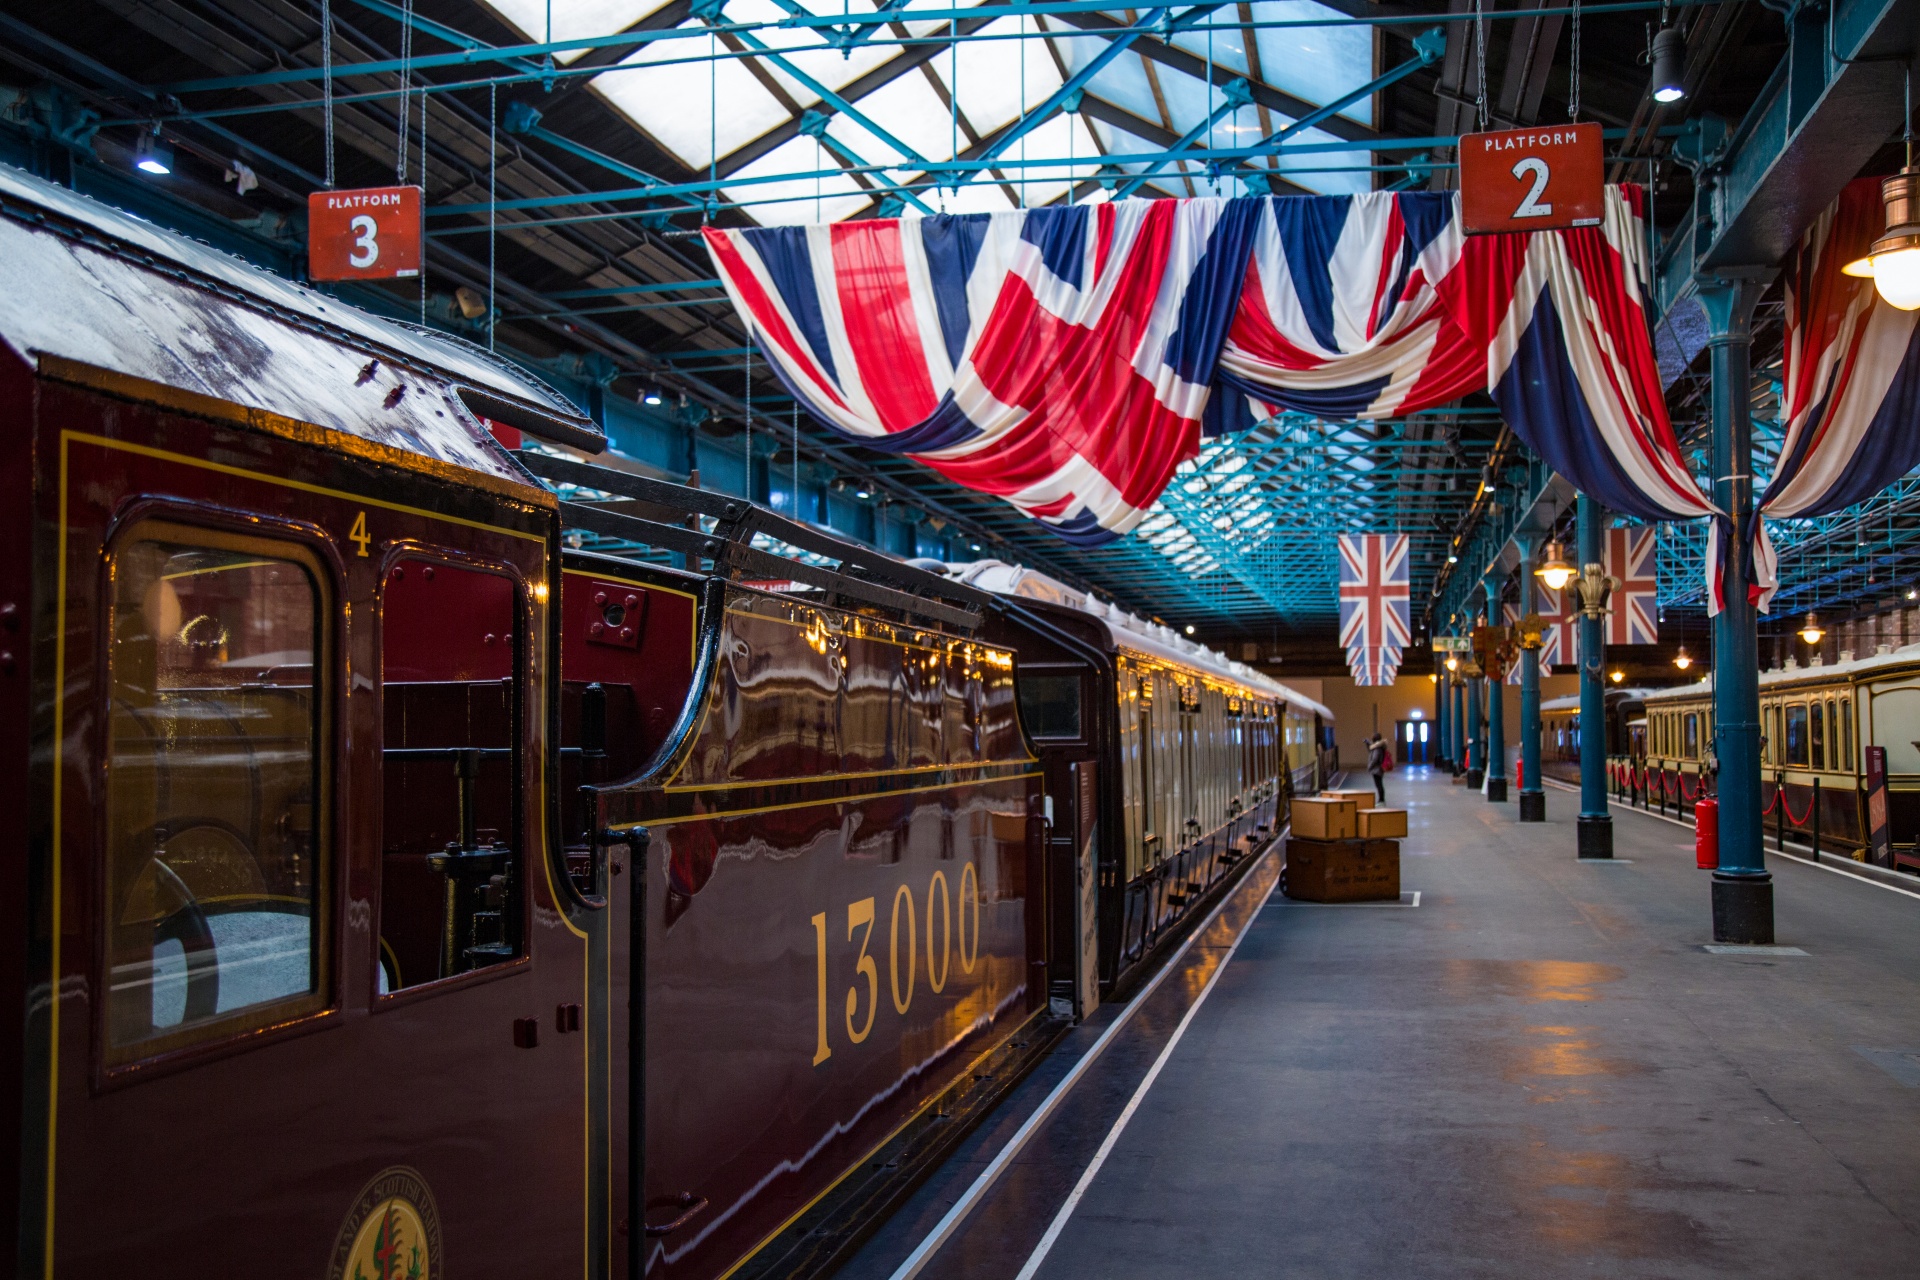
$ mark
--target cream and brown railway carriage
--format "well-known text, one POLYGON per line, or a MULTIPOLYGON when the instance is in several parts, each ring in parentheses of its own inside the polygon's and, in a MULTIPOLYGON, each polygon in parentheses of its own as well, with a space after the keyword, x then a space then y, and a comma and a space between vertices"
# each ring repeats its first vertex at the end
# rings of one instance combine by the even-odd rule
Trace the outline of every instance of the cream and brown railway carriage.
MULTIPOLYGON (((1863 747, 1879 745, 1887 751, 1889 830, 1896 864, 1920 869, 1920 703, 1920 644, 1857 658, 1845 653, 1840 663, 1802 667, 1795 664, 1760 675, 1763 797, 1768 825, 1807 840, 1817 827, 1823 847, 1864 856, 1866 807, 1863 747)), ((1684 794, 1689 806, 1709 765, 1713 726, 1711 680, 1646 696, 1648 750, 1643 762, 1651 787, 1666 786, 1669 804, 1684 794)))

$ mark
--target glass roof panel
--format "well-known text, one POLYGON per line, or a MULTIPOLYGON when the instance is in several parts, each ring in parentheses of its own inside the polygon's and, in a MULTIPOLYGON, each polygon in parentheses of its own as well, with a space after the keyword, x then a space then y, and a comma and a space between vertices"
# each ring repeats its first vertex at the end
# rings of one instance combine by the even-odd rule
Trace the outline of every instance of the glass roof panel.
MULTIPOLYGON (((488 7, 531 42, 571 39, 619 33, 664 6, 667 0, 484 0, 488 7), (552 26, 550 36, 547 25, 550 14, 552 26)), ((566 64, 583 55, 588 50, 580 49, 555 55, 557 63, 566 64)))
POLYGON ((1214 68, 1212 82, 1216 87, 1237 76, 1244 77, 1249 74, 1245 48, 1246 32, 1233 28, 1214 30, 1214 24, 1239 22, 1238 10, 1236 6, 1215 11, 1207 20, 1175 33, 1172 41, 1176 46, 1211 62, 1214 68))
POLYGON ((1159 112, 1145 66, 1137 55, 1127 52, 1108 64, 1089 85, 1090 94, 1117 106, 1146 121, 1160 123, 1159 112))
MULTIPOLYGON (((928 64, 944 86, 957 79, 959 107, 978 134, 986 136, 1020 117, 1023 110, 1043 103, 1062 83, 1057 67, 1038 38, 991 40, 983 43, 961 42, 956 57, 944 52, 928 64)), ((982 28, 980 35, 1018 35, 1024 30, 1037 38, 1037 28, 1031 19, 1001 19, 982 28)))
MULTIPOLYGON (((1265 82, 1311 102, 1325 105, 1373 79, 1373 31, 1365 25, 1310 28, 1264 28, 1254 32, 1265 82)), ((1334 10, 1308 0, 1261 0, 1251 6, 1256 21, 1285 21, 1341 16, 1334 10)), ((1373 100, 1369 97, 1340 113, 1361 124, 1373 124, 1373 100)))
MULTIPOLYGON (((899 55, 899 46, 866 42, 844 51, 822 48, 823 28, 784 28, 761 28, 751 34, 758 42, 777 50, 800 71, 836 91, 877 66, 899 55)), ((778 23, 789 10, 769 0, 730 0, 724 14, 728 22, 778 23)), ((872 12, 873 4, 863 0, 790 0, 796 6, 821 16, 872 12)), ((783 69, 768 61, 762 64, 803 107, 818 102, 820 96, 783 69)))
POLYGON ((789 118, 789 111, 755 78, 740 59, 723 57, 711 62, 656 63, 726 51, 714 37, 703 40, 673 40, 648 45, 620 65, 644 70, 615 70, 594 78, 593 85, 612 103, 690 169, 705 169, 714 157, 714 145, 723 156, 789 118))
MULTIPOLYGON (((899 77, 859 101, 860 110, 926 159, 945 159, 951 152, 951 122, 948 108, 918 70, 899 77)), ((852 118, 836 113, 828 124, 827 134, 872 164, 890 164, 907 159, 852 118)))
MULTIPOLYGON (((764 225, 793 225, 838 221, 867 206, 870 198, 849 174, 820 179, 806 178, 723 188, 723 197, 746 205, 746 212, 764 225)), ((838 163, 811 137, 801 136, 786 142, 730 176, 749 177, 787 173, 808 173, 836 168, 838 163)))

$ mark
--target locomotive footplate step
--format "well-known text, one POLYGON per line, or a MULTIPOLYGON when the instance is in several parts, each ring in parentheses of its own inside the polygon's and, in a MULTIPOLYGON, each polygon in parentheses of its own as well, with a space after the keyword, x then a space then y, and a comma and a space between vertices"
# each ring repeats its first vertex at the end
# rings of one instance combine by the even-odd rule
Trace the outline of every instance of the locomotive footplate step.
POLYGON ((1735 948, 1711 939, 1711 879, 1695 868, 1690 837, 1659 821, 1614 821, 1617 872, 1597 875, 1576 864, 1573 815, 1528 824, 1416 766, 1392 778, 1390 802, 1409 810, 1402 901, 1321 905, 1278 893, 1279 850, 1260 860, 1116 1032, 1112 1005, 1075 1029, 840 1273, 861 1280, 998 1276, 1045 1280, 1181 1276, 1440 1277, 1920 1275, 1920 1193, 1910 1137, 1920 1123, 1920 901, 1867 881, 1771 856, 1778 940, 1735 948), (1433 910, 1380 914, 1413 895, 1433 910), (1075 1077, 1076 1064, 1106 1035, 1106 1049, 1075 1077))

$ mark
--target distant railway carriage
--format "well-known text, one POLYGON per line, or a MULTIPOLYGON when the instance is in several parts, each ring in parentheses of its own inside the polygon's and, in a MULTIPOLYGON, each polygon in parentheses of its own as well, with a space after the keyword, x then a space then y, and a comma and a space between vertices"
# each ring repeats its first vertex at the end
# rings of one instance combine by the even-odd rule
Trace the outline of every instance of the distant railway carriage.
MULTIPOLYGON (((1544 776, 1576 784, 1579 780, 1581 746, 1580 697, 1576 694, 1544 701, 1540 709, 1542 729, 1542 769, 1544 776)), ((1608 757, 1627 755, 1649 690, 1608 688, 1602 692, 1607 719, 1605 730, 1608 757)))
MULTIPOLYGON (((1074 859, 1084 854, 1097 868, 1099 888, 1099 981, 1110 990, 1151 954, 1154 945, 1251 849, 1286 822, 1288 797, 1317 790, 1338 766, 1329 742, 1333 715, 1323 706, 1247 667, 1030 570, 986 560, 949 569, 960 580, 999 597, 990 634, 1017 651, 1020 701, 1055 803, 1053 828, 1054 935, 1070 935, 1074 859)), ((1052 983, 1058 993, 1074 987, 1073 958, 1064 947, 1055 953, 1052 983)))

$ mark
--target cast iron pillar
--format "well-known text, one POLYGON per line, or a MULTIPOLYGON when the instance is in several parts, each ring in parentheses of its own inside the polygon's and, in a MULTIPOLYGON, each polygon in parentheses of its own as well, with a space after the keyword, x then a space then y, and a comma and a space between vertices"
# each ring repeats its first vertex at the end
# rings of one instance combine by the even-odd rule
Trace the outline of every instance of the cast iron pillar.
POLYGON ((1699 291, 1710 328, 1712 451, 1715 502, 1731 521, 1732 532, 1721 537, 1722 610, 1713 620, 1714 741, 1718 767, 1715 785, 1719 808, 1719 856, 1712 887, 1713 937, 1718 943, 1767 944, 1774 942, 1773 889, 1763 859, 1756 611, 1749 597, 1749 565, 1744 553, 1750 532, 1753 508, 1750 403, 1751 314, 1765 283, 1751 278, 1703 281, 1699 291))
POLYGON ((1453 730, 1453 777, 1458 777, 1467 770, 1467 681, 1456 671, 1451 676, 1453 688, 1453 715, 1448 717, 1448 727, 1453 730))
MULTIPOLYGON (((1503 673, 1489 669, 1487 676, 1487 707, 1486 798, 1488 802, 1503 803, 1508 800, 1508 780, 1505 764, 1503 673)), ((1498 625, 1500 585, 1496 574, 1490 572, 1485 580, 1489 626, 1498 625)))
POLYGON ((1435 707, 1433 725, 1434 744, 1435 750, 1432 763, 1438 768, 1451 771, 1450 746, 1448 740, 1448 683, 1443 661, 1436 651, 1435 656, 1435 707))
MULTIPOLYGON (((1579 620, 1581 809, 1577 824, 1577 851, 1580 858, 1612 858, 1613 848, 1611 820, 1608 810, 1606 782, 1607 727, 1604 690, 1604 619, 1597 613, 1582 612, 1579 620)), ((1582 567, 1604 564, 1603 514, 1597 503, 1583 492, 1577 498, 1578 549, 1582 567)))
POLYGON ((1466 734, 1467 778, 1469 786, 1478 789, 1484 781, 1486 757, 1481 711, 1480 679, 1470 677, 1466 682, 1466 734))
MULTIPOLYGON (((1546 819, 1540 752, 1541 744, 1539 670, 1539 649, 1530 645, 1522 649, 1520 693, 1520 756, 1522 780, 1519 796, 1519 820, 1523 822, 1542 822, 1546 819)), ((1522 537, 1518 610, 1523 619, 1536 611, 1534 577, 1538 539, 1531 534, 1522 537)))

